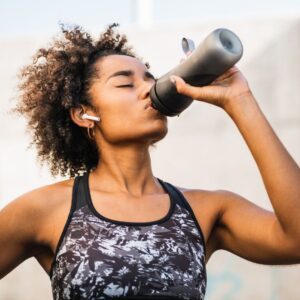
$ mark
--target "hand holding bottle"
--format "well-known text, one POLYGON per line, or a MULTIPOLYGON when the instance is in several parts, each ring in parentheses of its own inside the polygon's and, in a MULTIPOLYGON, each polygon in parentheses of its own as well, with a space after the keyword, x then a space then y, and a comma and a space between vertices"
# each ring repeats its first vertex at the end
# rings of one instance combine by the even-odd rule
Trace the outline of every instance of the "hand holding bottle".
POLYGON ((185 82, 181 77, 174 75, 170 76, 170 79, 175 85, 178 93, 185 95, 193 99, 209 103, 220 107, 226 110, 232 105, 234 105, 238 102, 242 101, 244 97, 246 97, 252 94, 246 79, 236 66, 234 66, 228 70, 223 74, 213 81, 210 85, 201 87, 193 86, 185 82))
MULTIPOLYGON (((188 58, 180 63, 180 64, 158 79, 150 91, 150 96, 153 106, 163 114, 170 116, 178 115, 192 103, 193 99, 192 97, 179 93, 171 82, 170 77, 174 75, 179 76, 190 85, 201 87, 206 86, 213 82, 217 83, 216 79, 236 64, 241 57, 243 52, 242 44, 238 37, 231 31, 220 27, 212 32, 195 48, 193 41, 189 39, 183 38, 182 43, 183 49, 188 58)), ((219 89, 214 91, 217 93, 216 98, 223 90, 219 89)), ((226 83, 232 74, 226 78, 226 83)), ((204 98, 208 101, 212 98, 204 98)), ((224 104, 220 100, 219 105, 224 104)), ((199 94, 196 95, 199 100, 199 94)), ((215 100, 215 104, 219 103, 215 100)))

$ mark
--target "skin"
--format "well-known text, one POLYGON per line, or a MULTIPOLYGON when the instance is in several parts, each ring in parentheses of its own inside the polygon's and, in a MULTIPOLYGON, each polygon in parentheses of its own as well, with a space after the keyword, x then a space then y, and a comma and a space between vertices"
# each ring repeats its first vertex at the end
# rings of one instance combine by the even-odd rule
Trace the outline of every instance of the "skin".
MULTIPOLYGON (((223 249, 254 262, 264 264, 300 264, 300 169, 277 137, 261 110, 241 72, 235 66, 217 79, 212 85, 205 87, 193 87, 187 84, 179 77, 174 78, 178 92, 219 107, 233 120, 245 141, 258 167, 271 203, 274 209, 274 213, 261 208, 239 195, 223 190, 211 191, 179 188, 191 206, 203 232, 207 249, 206 263, 215 251, 223 249)), ((146 222, 161 219, 169 211, 170 200, 152 172, 149 148, 151 144, 162 139, 167 133, 167 118, 151 108, 145 109, 150 101, 149 92, 155 80, 144 74, 147 70, 145 65, 135 58, 121 55, 110 55, 97 62, 101 73, 93 83, 90 92, 93 107, 84 107, 70 110, 71 119, 79 126, 93 129, 95 133, 95 141, 101 150, 101 160, 95 171, 91 173, 89 183, 94 206, 103 215, 111 219, 134 222, 146 222), (83 111, 91 115, 101 117, 100 123, 80 118, 83 111), (129 76, 119 76, 108 78, 116 71, 130 70, 133 74, 129 76)), ((48 274, 56 248, 70 209, 73 179, 69 179, 31 191, 12 201, 0 211, 0 279, 29 257, 35 257, 48 274)))

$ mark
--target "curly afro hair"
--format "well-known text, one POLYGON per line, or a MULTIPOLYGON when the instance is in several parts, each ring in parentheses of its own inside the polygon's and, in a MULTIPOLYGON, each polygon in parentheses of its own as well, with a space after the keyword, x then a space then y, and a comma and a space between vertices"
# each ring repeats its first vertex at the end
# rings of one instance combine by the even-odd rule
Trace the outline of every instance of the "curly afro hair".
MULTIPOLYGON (((95 168, 98 164, 100 152, 95 143, 87 137, 86 132, 71 120, 69 112, 71 108, 86 105, 92 107, 89 90, 96 75, 95 63, 101 58, 113 54, 127 55, 137 58, 131 47, 127 45, 127 36, 116 33, 114 29, 119 24, 113 23, 107 27, 97 40, 93 40, 91 36, 80 27, 75 25, 71 28, 61 25, 62 35, 55 38, 49 48, 40 48, 33 57, 32 63, 24 67, 20 73, 21 81, 19 85, 20 96, 15 111, 25 116, 28 121, 28 129, 32 134, 32 143, 37 147, 38 157, 41 163, 48 163, 52 175, 68 176, 73 177, 95 168)), ((148 63, 144 64, 149 68, 148 63)))

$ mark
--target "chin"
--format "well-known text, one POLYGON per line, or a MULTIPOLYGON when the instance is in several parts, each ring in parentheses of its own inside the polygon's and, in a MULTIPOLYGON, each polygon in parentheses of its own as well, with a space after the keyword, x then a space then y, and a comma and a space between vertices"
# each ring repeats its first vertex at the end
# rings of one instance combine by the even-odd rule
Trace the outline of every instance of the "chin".
POLYGON ((151 142, 152 143, 157 142, 161 140, 167 135, 168 131, 168 127, 166 126, 160 126, 160 128, 155 131, 151 132, 149 139, 151 142))
POLYGON ((140 142, 148 144, 153 144, 151 143, 157 142, 161 140, 167 135, 168 131, 168 129, 167 122, 154 122, 149 126, 147 126, 143 128, 138 129, 137 126, 135 128, 131 128, 130 131, 119 131, 114 137, 109 139, 109 143, 110 142, 114 144, 133 142, 133 143, 140 142))

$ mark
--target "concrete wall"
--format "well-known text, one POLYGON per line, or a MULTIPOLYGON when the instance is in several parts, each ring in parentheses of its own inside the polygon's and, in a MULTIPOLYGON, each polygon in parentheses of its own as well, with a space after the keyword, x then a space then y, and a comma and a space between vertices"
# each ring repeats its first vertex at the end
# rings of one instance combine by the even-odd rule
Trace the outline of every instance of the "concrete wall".
MULTIPOLYGON (((190 24, 158 26, 148 30, 123 29, 139 54, 152 64, 152 70, 157 76, 161 75, 177 64, 183 55, 180 44, 182 36, 191 37, 197 44, 212 30, 218 27, 230 28, 239 35, 244 45, 244 55, 238 66, 246 76, 262 109, 281 140, 299 165, 300 159, 300 57, 298 49, 300 48, 300 18, 287 16, 261 19, 214 20, 190 24)), ((208 189, 227 189, 243 196, 262 207, 272 210, 258 170, 248 149, 237 129, 228 116, 219 108, 195 101, 180 117, 169 118, 169 135, 152 150, 153 168, 156 176, 183 187, 208 189)), ((27 62, 37 47, 47 41, 48 37, 1 41, 0 56, 1 69, 0 74, 1 87, 0 94, 1 103, 0 114, 0 207, 4 206, 15 197, 33 188, 55 181, 49 175, 46 168, 40 168, 36 161, 34 150, 27 150, 29 138, 25 133, 25 122, 6 113, 15 92, 17 70, 27 62)), ((235 300, 240 299, 277 300, 300 299, 300 290, 297 283, 300 275, 300 266, 267 266, 255 264, 224 251, 217 251, 208 262, 208 288, 206 300, 235 300)), ((51 299, 51 288, 48 276, 34 259, 29 259, 14 270, 0 281, 0 299, 11 300, 51 299)))

